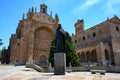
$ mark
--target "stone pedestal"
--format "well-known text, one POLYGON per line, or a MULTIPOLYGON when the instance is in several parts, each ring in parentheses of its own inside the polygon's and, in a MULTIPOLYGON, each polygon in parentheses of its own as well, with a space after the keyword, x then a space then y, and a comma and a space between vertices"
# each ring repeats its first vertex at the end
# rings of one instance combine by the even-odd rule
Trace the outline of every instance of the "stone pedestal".
POLYGON ((66 69, 66 54, 64 53, 54 53, 54 74, 57 75, 65 75, 66 69))

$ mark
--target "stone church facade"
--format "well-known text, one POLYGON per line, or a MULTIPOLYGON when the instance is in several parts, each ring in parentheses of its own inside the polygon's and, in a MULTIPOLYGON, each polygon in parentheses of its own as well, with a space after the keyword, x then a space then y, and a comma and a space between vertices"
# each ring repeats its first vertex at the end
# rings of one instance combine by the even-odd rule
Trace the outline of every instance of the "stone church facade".
MULTIPOLYGON (((26 15, 26 19, 24 13, 23 16, 22 20, 20 20, 16 30, 16 33, 11 35, 9 48, 10 54, 10 61, 11 63, 26 64, 27 62, 32 63, 36 63, 42 65, 47 64, 48 62, 50 52, 50 48, 51 42, 55 36, 55 32, 58 25, 59 19, 57 14, 56 14, 54 19, 51 12, 50 16, 47 12, 47 7, 45 4, 41 4, 40 7, 40 11, 38 12, 37 13, 35 8, 29 9, 29 10, 26 15)), ((108 19, 105 21, 86 30, 84 28, 84 20, 78 20, 75 24, 75 34, 72 34, 72 38, 74 45, 76 49, 76 54, 77 54, 79 58, 81 63, 85 64, 87 63, 96 64, 96 63, 100 65, 108 65, 106 64, 119 65, 120 67, 120 20, 117 16, 113 16, 115 17, 108 19)))
POLYGON ((113 65, 120 66, 120 19, 116 16, 113 17, 109 19, 109 18, 105 21, 90 28, 86 30, 84 28, 84 20, 82 19, 83 20, 78 20, 75 24, 75 34, 72 34, 72 39, 76 49, 76 54, 77 54, 79 58, 81 63, 84 65, 89 64, 89 63, 92 64, 101 65, 105 66, 110 64, 113 65))
POLYGON ((28 11, 26 16, 27 16, 25 19, 25 14, 23 14, 23 17, 21 21, 20 19, 18 26, 16 30, 16 33, 11 35, 10 42, 10 59, 11 63, 17 62, 19 64, 26 64, 28 62, 40 63, 44 65, 44 63, 47 63, 48 61, 50 50, 51 41, 52 41, 55 36, 55 32, 58 25, 59 19, 57 14, 56 14, 54 19, 52 16, 52 12, 50 16, 47 12, 47 6, 45 4, 41 4, 40 7, 40 12, 36 12, 36 8, 35 10, 32 6, 32 9, 28 9, 30 10, 28 11))

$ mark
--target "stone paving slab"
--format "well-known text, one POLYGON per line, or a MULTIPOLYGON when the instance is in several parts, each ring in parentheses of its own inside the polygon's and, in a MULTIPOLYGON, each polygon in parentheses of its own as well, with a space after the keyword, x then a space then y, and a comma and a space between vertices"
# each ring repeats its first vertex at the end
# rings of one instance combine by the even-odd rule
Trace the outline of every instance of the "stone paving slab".
POLYGON ((0 80, 120 80, 120 73, 107 73, 104 75, 100 75, 99 73, 95 74, 91 74, 90 72, 76 72, 66 73, 66 75, 54 75, 54 73, 42 73, 34 71, 28 68, 23 67, 25 66, 17 66, 19 67, 10 66, 12 67, 8 66, 10 67, 2 66, 4 67, 0 67, 0 80), (7 70, 12 69, 12 70, 9 71, 13 71, 11 72, 7 71, 6 70, 7 67, 7 70), (7 72, 8 72, 10 73, 8 74, 7 72), (3 72, 5 73, 2 73, 3 72))
POLYGON ((1 79, 2 80, 120 80, 120 74, 108 73, 105 74, 107 75, 93 74, 89 73, 91 72, 78 72, 70 73, 66 73, 66 75, 55 75, 52 73, 45 73, 31 72, 21 72, 17 73, 13 75, 8 76, 1 79))

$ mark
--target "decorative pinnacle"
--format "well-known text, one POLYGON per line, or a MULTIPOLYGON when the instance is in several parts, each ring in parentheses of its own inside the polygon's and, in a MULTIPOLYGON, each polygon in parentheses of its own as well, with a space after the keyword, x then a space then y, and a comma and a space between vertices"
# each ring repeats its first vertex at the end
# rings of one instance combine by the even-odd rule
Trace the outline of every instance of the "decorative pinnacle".
POLYGON ((25 14, 23 13, 22 21, 23 20, 25 19, 25 14))

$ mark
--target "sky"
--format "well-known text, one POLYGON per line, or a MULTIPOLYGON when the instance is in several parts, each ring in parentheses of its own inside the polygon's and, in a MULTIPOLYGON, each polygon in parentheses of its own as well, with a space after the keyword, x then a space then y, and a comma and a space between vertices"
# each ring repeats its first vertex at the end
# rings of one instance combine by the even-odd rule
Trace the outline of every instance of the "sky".
POLYGON ((74 25, 77 21, 79 19, 84 19, 84 25, 85 29, 87 29, 104 21, 107 20, 108 16, 110 18, 114 17, 114 15, 118 16, 120 19, 120 0, 0 0, 0 37, 2 40, 3 44, 4 45, 0 46, 0 49, 5 46, 7 47, 9 44, 9 40, 11 36, 11 34, 15 34, 16 33, 16 29, 18 25, 19 20, 23 19, 22 18, 23 13, 27 13, 29 8, 36 7, 38 13, 40 10, 40 4, 41 4, 45 3, 49 9, 47 11, 49 15, 52 10, 52 12, 53 18, 57 12, 58 15, 60 20, 60 22, 64 30, 70 33, 70 34, 75 33, 75 30, 74 25))

